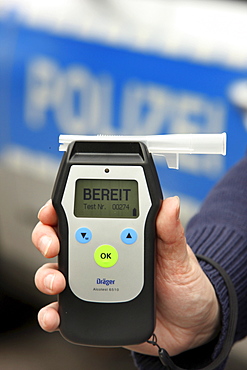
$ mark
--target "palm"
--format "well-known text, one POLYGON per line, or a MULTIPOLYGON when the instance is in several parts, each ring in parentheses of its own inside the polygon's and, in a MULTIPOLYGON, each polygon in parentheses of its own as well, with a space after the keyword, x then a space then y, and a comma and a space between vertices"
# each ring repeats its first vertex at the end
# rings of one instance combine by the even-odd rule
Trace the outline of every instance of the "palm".
MULTIPOLYGON (((211 339, 217 331, 219 323, 219 319, 218 315, 219 311, 218 304, 213 287, 206 276, 203 272, 194 254, 186 242, 181 224, 174 212, 170 215, 165 212, 162 213, 168 217, 159 217, 157 221, 157 232, 158 236, 157 247, 157 280, 156 287, 157 291, 156 314, 156 326, 155 333, 158 339, 159 346, 165 348, 170 355, 175 355, 189 349, 200 345, 211 339)), ((143 353, 153 355, 157 355, 157 349, 146 343, 141 345, 128 347, 131 349, 143 353)))

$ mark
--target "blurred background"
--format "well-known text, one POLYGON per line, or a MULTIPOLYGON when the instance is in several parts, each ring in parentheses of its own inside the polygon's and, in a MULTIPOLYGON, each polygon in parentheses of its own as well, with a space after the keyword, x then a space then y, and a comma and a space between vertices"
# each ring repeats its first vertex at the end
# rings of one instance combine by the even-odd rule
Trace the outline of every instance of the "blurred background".
MULTIPOLYGON (((245 153, 247 134, 247 1, 189 0, 61 0, 0 0, 0 314, 0 369, 46 370, 53 369, 134 369, 129 352, 121 349, 98 349, 78 347, 65 342, 58 333, 46 334, 38 327, 36 316, 39 308, 53 299, 36 291, 33 282, 35 272, 45 261, 31 244, 31 232, 37 221, 37 211, 50 198, 54 180, 61 156, 58 150, 58 134, 132 134, 213 133, 228 132, 227 156, 180 156, 180 171, 168 169, 164 160, 160 159, 156 162, 164 196, 179 195, 182 203, 182 219, 185 226, 188 220, 198 209, 203 199, 215 183, 245 153)), ((228 369, 241 370, 247 367, 247 341, 235 345, 228 364, 228 369)))

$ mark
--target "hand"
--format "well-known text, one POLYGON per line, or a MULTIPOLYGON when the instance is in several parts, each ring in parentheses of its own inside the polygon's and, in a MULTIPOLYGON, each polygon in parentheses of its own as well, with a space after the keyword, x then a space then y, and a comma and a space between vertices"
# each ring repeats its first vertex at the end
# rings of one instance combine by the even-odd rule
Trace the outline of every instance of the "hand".
MULTIPOLYGON (((178 196, 164 200, 156 221, 157 233, 157 287, 156 326, 155 333, 158 339, 159 346, 164 348, 172 356, 204 344, 214 338, 218 333, 220 326, 220 310, 216 295, 212 285, 202 270, 193 252, 186 242, 183 228, 179 219, 180 207, 178 196)), ((55 231, 57 223, 57 217, 50 201, 40 210, 38 217, 40 221, 34 229, 32 237, 35 245, 45 257, 50 258, 56 256, 59 252, 59 242, 55 231)), ((46 264, 37 271, 35 281, 37 288, 43 293, 52 295, 62 292, 66 284, 64 276, 58 270, 57 264, 46 264)), ((60 321, 57 302, 43 308, 39 313, 38 318, 41 327, 45 330, 50 332, 58 329, 60 321)), ((147 343, 128 347, 132 350, 151 355, 157 355, 157 349, 147 343)))

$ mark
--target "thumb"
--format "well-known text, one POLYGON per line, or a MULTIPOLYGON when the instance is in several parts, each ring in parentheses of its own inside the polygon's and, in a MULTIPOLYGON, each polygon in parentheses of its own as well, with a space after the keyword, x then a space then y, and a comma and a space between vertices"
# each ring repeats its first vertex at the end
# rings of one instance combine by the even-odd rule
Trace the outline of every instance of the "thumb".
POLYGON ((179 218, 180 212, 180 199, 176 196, 164 200, 157 218, 156 224, 157 232, 157 252, 158 258, 162 258, 162 264, 169 265, 170 269, 173 265, 181 266, 187 259, 188 255, 188 250, 186 240, 184 233, 184 229, 179 218))

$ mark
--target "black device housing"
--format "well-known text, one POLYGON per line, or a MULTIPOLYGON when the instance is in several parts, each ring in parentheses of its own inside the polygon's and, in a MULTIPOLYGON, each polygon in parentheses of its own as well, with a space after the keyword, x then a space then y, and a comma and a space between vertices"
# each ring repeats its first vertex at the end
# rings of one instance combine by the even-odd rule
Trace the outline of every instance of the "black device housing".
POLYGON ((71 290, 68 283, 64 291, 59 296, 59 311, 61 319, 60 332, 65 339, 73 343, 91 346, 110 347, 115 347, 141 343, 146 341, 153 333, 155 325, 155 251, 156 229, 156 217, 160 207, 162 198, 162 192, 153 159, 145 144, 138 142, 124 142, 118 141, 110 142, 104 141, 75 141, 70 144, 62 159, 55 183, 52 195, 52 202, 58 216, 58 234, 60 242, 59 268, 68 282, 68 223, 61 203, 66 183, 71 166, 80 164, 93 165, 142 166, 144 171, 152 205, 145 223, 144 268, 144 285, 140 294, 133 300, 121 303, 97 303, 85 301, 75 296, 71 290))

